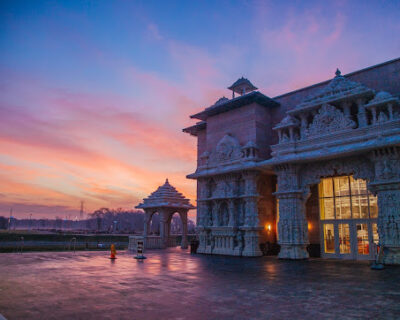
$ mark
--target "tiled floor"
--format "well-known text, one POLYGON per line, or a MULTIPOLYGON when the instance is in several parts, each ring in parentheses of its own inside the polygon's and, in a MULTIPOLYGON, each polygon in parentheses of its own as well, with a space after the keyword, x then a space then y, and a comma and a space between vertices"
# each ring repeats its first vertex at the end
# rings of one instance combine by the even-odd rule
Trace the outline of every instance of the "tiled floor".
POLYGON ((400 267, 389 267, 381 271, 374 271, 364 262, 322 260, 318 259, 306 261, 281 261, 274 257, 248 258, 194 255, 177 248, 164 251, 148 251, 146 261, 136 261, 129 253, 120 253, 116 261, 109 260, 105 252, 45 253, 0 254, 0 313, 8 319, 314 319, 400 319, 400 267))

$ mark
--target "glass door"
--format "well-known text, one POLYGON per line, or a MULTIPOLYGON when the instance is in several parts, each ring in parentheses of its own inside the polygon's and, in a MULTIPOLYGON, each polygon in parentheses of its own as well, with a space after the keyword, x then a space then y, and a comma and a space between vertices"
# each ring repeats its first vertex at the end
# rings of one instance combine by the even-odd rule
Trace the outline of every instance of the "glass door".
POLYGON ((356 233, 355 245, 356 247, 356 255, 357 259, 369 259, 371 254, 370 249, 370 242, 372 242, 369 236, 368 227, 368 223, 355 223, 356 233))
POLYGON ((377 198, 368 191, 366 181, 359 179, 355 179, 351 176, 340 176, 342 177, 323 178, 319 186, 319 206, 320 210, 321 234, 321 256, 327 258, 362 259, 374 259, 378 242, 378 237, 376 221, 378 213, 377 202, 377 198))
POLYGON ((352 252, 350 238, 351 240, 350 233, 350 224, 348 223, 338 223, 337 225, 338 229, 339 243, 339 253, 343 258, 348 257, 346 258, 351 258, 352 252))

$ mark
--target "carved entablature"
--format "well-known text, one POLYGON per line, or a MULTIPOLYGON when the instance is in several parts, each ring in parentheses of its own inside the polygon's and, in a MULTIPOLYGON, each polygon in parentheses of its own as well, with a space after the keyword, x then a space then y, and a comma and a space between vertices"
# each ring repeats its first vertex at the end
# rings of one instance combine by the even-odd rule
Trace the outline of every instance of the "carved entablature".
POLYGON ((309 137, 318 136, 325 134, 329 134, 335 132, 348 129, 352 129, 356 126, 355 122, 347 117, 338 109, 333 106, 328 104, 324 104, 319 110, 317 114, 314 117, 312 122, 309 127, 305 132, 305 137, 309 137))

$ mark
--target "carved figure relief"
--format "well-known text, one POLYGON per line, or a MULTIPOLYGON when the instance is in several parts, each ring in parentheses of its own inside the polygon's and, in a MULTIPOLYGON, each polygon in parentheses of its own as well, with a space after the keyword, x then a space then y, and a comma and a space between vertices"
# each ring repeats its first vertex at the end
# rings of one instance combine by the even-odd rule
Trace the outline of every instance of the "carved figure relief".
POLYGON ((216 147, 214 151, 210 154, 210 163, 213 164, 230 161, 237 160, 243 157, 242 149, 240 144, 238 140, 234 137, 227 133, 219 142, 216 147))
POLYGON ((352 120, 345 116, 340 110, 333 106, 328 104, 324 104, 319 110, 317 114, 315 115, 313 120, 309 127, 305 132, 306 137, 311 137, 320 135, 339 131, 347 129, 351 129, 355 127, 356 123, 352 120))

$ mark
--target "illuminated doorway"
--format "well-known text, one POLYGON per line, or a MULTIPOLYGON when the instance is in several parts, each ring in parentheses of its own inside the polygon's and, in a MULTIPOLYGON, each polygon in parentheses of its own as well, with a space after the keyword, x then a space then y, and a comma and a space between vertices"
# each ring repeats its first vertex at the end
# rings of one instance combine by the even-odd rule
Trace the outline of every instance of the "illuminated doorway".
POLYGON ((341 176, 322 179, 319 185, 319 199, 321 231, 321 256, 326 258, 361 259, 371 259, 375 258, 376 246, 378 244, 377 221, 378 210, 377 203, 377 198, 368 191, 366 181, 361 179, 355 179, 351 176, 341 176))

